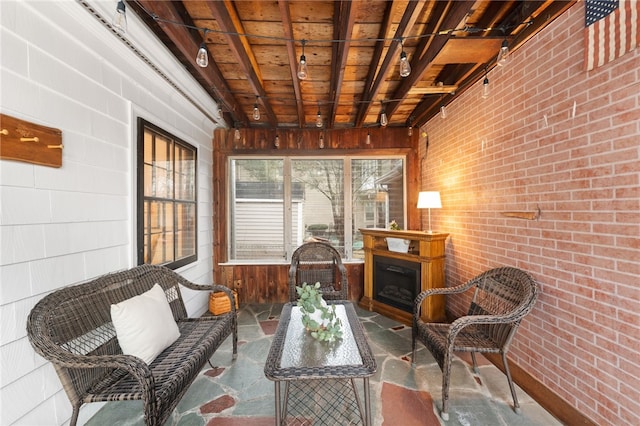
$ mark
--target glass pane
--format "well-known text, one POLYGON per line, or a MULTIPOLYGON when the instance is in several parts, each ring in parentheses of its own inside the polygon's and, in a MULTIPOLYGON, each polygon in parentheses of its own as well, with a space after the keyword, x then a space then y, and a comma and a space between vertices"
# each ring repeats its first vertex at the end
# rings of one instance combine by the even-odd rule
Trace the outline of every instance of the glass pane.
POLYGON ((196 204, 188 203, 176 203, 176 230, 175 234, 176 254, 176 259, 180 259, 192 255, 196 253, 196 238, 195 215, 196 204))
POLYGON ((145 129, 144 136, 144 157, 143 162, 146 164, 153 164, 153 141, 154 135, 147 129, 145 129))
POLYGON ((144 184, 144 197, 150 197, 154 195, 153 178, 153 167, 149 164, 144 163, 144 178, 143 176, 144 181, 143 186, 144 184))
POLYGON ((230 203, 232 225, 230 231, 230 259, 234 260, 267 259, 283 260, 284 254, 283 161, 278 159, 274 160, 262 159, 231 160, 231 168, 230 181, 233 185, 230 203))
POLYGON ((155 189, 155 196, 162 198, 173 198, 173 193, 172 156, 171 141, 159 135, 157 135, 155 139, 155 155, 153 164, 154 170, 154 176, 153 185, 155 189))
POLYGON ((176 191, 175 198, 181 200, 187 200, 191 201, 195 200, 195 153, 187 148, 176 145, 175 162, 175 179, 176 191))
POLYGON ((302 159, 300 160, 292 160, 292 210, 293 214, 292 229, 292 245, 294 249, 308 239, 319 239, 329 241, 344 256, 344 172, 343 159, 302 159))
POLYGON ((364 258, 360 228, 387 228, 392 220, 396 221, 401 229, 405 229, 404 222, 405 215, 404 206, 404 160, 399 159, 372 159, 352 160, 352 193, 353 199, 352 203, 353 221, 353 257, 360 259, 364 258))
POLYGON ((145 209, 144 213, 145 219, 145 233, 144 237, 145 243, 144 255, 145 263, 156 264, 162 264, 173 260, 173 205, 169 202, 145 201, 145 209))

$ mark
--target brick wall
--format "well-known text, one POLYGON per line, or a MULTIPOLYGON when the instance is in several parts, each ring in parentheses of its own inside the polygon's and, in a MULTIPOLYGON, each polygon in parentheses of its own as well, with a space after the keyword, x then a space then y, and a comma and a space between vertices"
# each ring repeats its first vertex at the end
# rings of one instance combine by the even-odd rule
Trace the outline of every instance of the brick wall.
POLYGON ((447 285, 458 284, 489 268, 502 265, 512 265, 530 271, 539 282, 542 294, 532 314, 524 320, 509 355, 512 360, 598 424, 640 424, 640 355, 640 48, 599 69, 587 72, 583 68, 584 2, 580 2, 513 54, 510 65, 490 71, 491 98, 482 100, 480 83, 469 89, 448 107, 448 119, 434 117, 422 130, 421 157, 425 157, 421 190, 440 190, 443 208, 431 211, 435 230, 452 233, 447 246, 447 285), (539 206, 541 215, 538 221, 504 217, 500 212, 513 211, 535 212, 539 206))

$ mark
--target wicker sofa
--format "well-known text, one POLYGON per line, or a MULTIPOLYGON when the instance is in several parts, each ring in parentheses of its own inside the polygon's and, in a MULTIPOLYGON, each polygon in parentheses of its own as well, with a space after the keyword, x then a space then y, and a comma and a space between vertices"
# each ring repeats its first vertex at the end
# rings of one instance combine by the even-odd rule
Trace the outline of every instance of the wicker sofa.
POLYGON ((162 425, 169 416, 200 371, 230 334, 233 340, 233 359, 237 354, 237 317, 233 292, 226 287, 218 285, 200 285, 192 283, 171 270, 161 266, 143 265, 124 271, 115 272, 78 285, 61 288, 48 295, 38 302, 29 315, 27 326, 28 337, 35 351, 53 364, 73 408, 71 425, 76 424, 80 407, 84 403, 123 400, 142 400, 144 408, 144 417, 147 425, 162 425), (167 298, 171 313, 168 317, 172 314, 180 334, 175 342, 165 349, 149 364, 136 356, 123 354, 111 317, 112 306, 149 291, 158 283, 167 298), (231 311, 223 315, 188 318, 180 290, 180 285, 193 290, 225 292, 229 298, 231 311))

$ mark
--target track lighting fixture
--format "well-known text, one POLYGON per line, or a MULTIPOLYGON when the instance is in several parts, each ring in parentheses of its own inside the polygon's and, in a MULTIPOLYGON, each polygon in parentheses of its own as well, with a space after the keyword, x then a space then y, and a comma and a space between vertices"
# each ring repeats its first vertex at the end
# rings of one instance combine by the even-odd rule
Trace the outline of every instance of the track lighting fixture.
POLYGON ((497 65, 502 66, 506 65, 509 55, 509 51, 508 42, 506 38, 502 41, 502 45, 497 57, 497 65))
POLYGON ((253 118, 255 121, 259 121, 261 117, 260 115, 260 111, 258 107, 258 96, 256 96, 256 102, 254 103, 253 114, 253 118))
POLYGON ((403 42, 401 38, 401 44, 400 65, 400 76, 404 78, 409 76, 411 72, 411 67, 408 60, 406 53, 403 47, 403 42))
POLYGON ((319 105, 315 124, 317 128, 321 128, 323 125, 323 121, 320 109, 319 105))
POLYGON ((490 89, 489 82, 487 74, 487 70, 485 67, 485 77, 483 81, 482 92, 482 93, 481 97, 484 99, 488 98, 490 93, 490 89))
POLYGON ((306 41, 307 40, 302 40, 302 53, 299 61, 297 75, 300 80, 306 80, 308 76, 308 70, 306 61, 306 57, 304 53, 304 49, 306 41))
POLYGON ((125 33, 127 28, 126 11, 126 7, 123 0, 119 0, 117 4, 116 11, 112 23, 115 28, 125 33))

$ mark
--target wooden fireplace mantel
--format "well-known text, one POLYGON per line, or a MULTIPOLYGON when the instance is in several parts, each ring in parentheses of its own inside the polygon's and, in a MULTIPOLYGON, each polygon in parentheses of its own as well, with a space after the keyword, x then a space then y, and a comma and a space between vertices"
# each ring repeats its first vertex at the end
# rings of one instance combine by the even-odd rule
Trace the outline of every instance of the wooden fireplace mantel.
MULTIPOLYGON (((408 325, 412 324, 412 314, 401 309, 374 300, 374 255, 418 263, 421 267, 421 291, 445 286, 445 241, 449 234, 436 232, 430 233, 422 231, 398 231, 376 228, 361 228, 365 255, 364 276, 364 294, 358 305, 364 309, 377 312, 408 325), (410 241, 408 253, 389 251, 387 244, 386 237, 406 239, 410 241)), ((422 318, 427 321, 444 321, 445 315, 444 296, 433 296, 426 299, 422 308, 422 318)))

